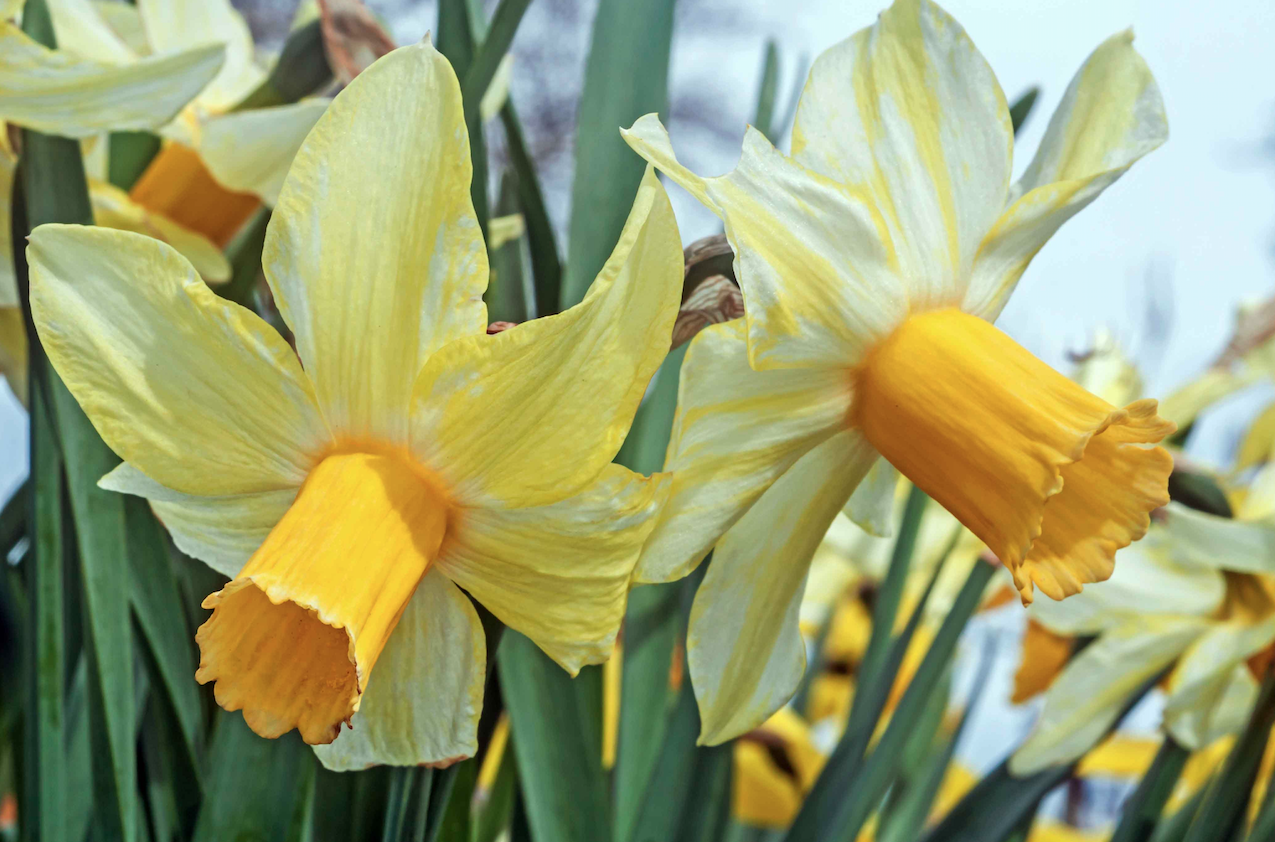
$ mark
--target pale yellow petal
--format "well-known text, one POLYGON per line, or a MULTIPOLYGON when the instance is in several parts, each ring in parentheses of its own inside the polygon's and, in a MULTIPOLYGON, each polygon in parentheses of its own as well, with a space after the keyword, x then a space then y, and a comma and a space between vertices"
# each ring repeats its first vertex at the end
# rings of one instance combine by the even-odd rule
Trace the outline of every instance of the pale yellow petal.
POLYGON ((40 337, 52 363, 108 445, 123 458, 168 488, 192 494, 244 494, 299 486, 330 437, 318 413, 311 385, 288 344, 256 314, 216 296, 200 279, 190 264, 168 245, 142 235, 92 227, 45 225, 34 230, 27 253, 31 268, 32 308, 40 337))
POLYGON ((284 515, 296 497, 298 488, 228 495, 200 496, 175 491, 155 482, 126 461, 100 479, 98 485, 103 489, 146 498, 181 552, 206 563, 215 570, 230 578, 234 578, 284 515))
POLYGON ((1030 736, 1011 758, 1010 769, 1016 776, 1024 776, 1052 765, 1077 759, 1093 747, 1114 723, 1134 692, 1182 653, 1209 626, 1205 619, 1154 617, 1137 620, 1104 633, 1071 660, 1045 694, 1045 706, 1030 736))
POLYGON ((518 509, 462 509, 436 566, 508 626, 527 636, 573 676, 586 664, 600 663, 608 658, 625 611, 629 582, 636 560, 669 487, 667 474, 647 478, 610 463, 593 483, 575 496, 548 505, 518 509))
POLYGON ((212 115, 202 122, 197 144, 202 161, 219 183, 230 190, 255 194, 270 206, 276 204, 287 173, 300 146, 329 104, 327 99, 313 99, 293 104, 245 110, 221 115, 212 115))
POLYGON ((138 0, 137 4, 152 50, 157 53, 187 49, 212 44, 224 46, 226 60, 220 71, 199 95, 199 103, 211 111, 227 111, 254 90, 265 78, 265 72, 255 64, 254 45, 246 22, 227 0, 138 0))
POLYGON ((1167 508, 1166 532, 1173 538, 1173 554, 1184 562, 1220 569, 1249 573, 1275 574, 1275 522, 1246 522, 1213 515, 1176 503, 1171 503, 1167 508))
POLYGON ((1253 625, 1232 622, 1217 624, 1196 640, 1180 659, 1167 682, 1164 712, 1164 724, 1174 738, 1187 748, 1199 749, 1222 736, 1240 731, 1246 723, 1258 693, 1258 687, 1245 661, 1275 639, 1275 615, 1253 625))
POLYGON ((406 766, 446 765, 474 755, 477 749, 477 726, 482 707, 487 655, 483 628, 471 601, 439 570, 432 570, 421 580, 378 659, 374 682, 370 681, 349 729, 342 732, 333 743, 313 747, 323 766, 336 771, 354 771, 378 764, 406 766))
POLYGON ((706 327, 691 342, 683 364, 679 385, 679 399, 664 468, 673 474, 673 490, 640 560, 635 579, 640 582, 670 581, 685 576, 776 479, 812 448, 848 426, 851 385, 843 371, 786 369, 757 372, 749 366, 742 319, 706 327))
POLYGON ((1237 473, 1266 462, 1271 459, 1272 451, 1275 446, 1275 404, 1271 404, 1250 424, 1239 447, 1233 469, 1237 473))
POLYGON ((614 456, 626 435, 646 387, 667 354, 682 287, 683 261, 679 234, 669 201, 653 169, 648 168, 618 243, 582 302, 562 313, 526 322, 493 336, 481 334, 445 345, 427 362, 412 398, 412 443, 418 458, 440 472, 461 505, 532 506, 558 501, 585 487, 614 456))
POLYGON ((17 307, 0 307, 0 378, 5 379, 20 402, 26 405, 28 400, 28 386, 27 337, 21 310, 17 307))
POLYGON ((788 470, 720 540, 693 603, 687 641, 688 664, 701 716, 700 744, 715 745, 754 729, 782 707, 796 690, 806 666, 805 646, 797 622, 810 560, 836 514, 877 456, 859 433, 847 429, 814 448, 788 470))
POLYGON ((844 509, 845 515, 870 535, 881 537, 892 536, 896 499, 900 474, 886 459, 879 458, 852 494, 844 509))
POLYGON ((231 274, 230 264, 220 249, 204 236, 186 228, 158 213, 153 213, 130 199, 126 192, 108 183, 94 181, 89 184, 95 223, 100 226, 143 234, 167 243, 187 259, 207 283, 218 283, 229 281, 231 274))
POLYGON ((283 317, 295 334, 297 347, 329 424, 338 436, 376 438, 403 446, 408 440, 408 408, 413 385, 426 358, 441 345, 457 337, 484 333, 487 319, 482 297, 487 279, 486 253, 470 197, 470 156, 458 83, 449 63, 427 41, 391 52, 354 80, 328 107, 297 153, 268 228, 262 265, 283 317))
POLYGON ((103 131, 153 130, 167 122, 213 77, 222 63, 222 48, 209 46, 178 53, 145 58, 127 65, 107 65, 61 51, 50 50, 27 37, 16 26, 0 22, 0 119, 50 134, 79 138, 103 131))
POLYGON ((930 0, 898 0, 872 25, 826 51, 815 62, 798 107, 792 141, 793 156, 799 163, 866 194, 882 215, 915 308, 958 304, 965 291, 965 282, 982 239, 1002 211, 1010 182, 1013 138, 1006 100, 993 72, 959 24, 930 0))
POLYGON ((117 0, 90 0, 91 5, 98 15, 122 43, 136 56, 146 56, 152 53, 146 34, 140 12, 135 5, 117 0))
POLYGON ((842 367, 856 365, 874 342, 886 336, 908 313, 907 285, 895 275, 894 256, 882 218, 861 192, 809 170, 780 153, 756 129, 748 129, 740 162, 729 175, 701 180, 677 164, 666 132, 655 115, 647 115, 621 134, 636 151, 694 193, 721 217, 735 254, 735 271, 745 298, 750 363, 757 369, 801 367, 842 367))
POLYGON ((45 0, 52 19, 57 48, 78 57, 108 64, 125 64, 136 60, 137 56, 115 32, 98 12, 98 7, 90 0, 45 0))
POLYGON ((1138 160, 1167 140, 1167 121, 1159 90, 1146 64, 1133 47, 1131 29, 1106 39, 1088 58, 1070 84, 1050 122, 1035 158, 1010 193, 1010 204, 981 245, 963 309, 992 320, 998 315, 1030 260, 1061 225, 1087 205, 1138 160))

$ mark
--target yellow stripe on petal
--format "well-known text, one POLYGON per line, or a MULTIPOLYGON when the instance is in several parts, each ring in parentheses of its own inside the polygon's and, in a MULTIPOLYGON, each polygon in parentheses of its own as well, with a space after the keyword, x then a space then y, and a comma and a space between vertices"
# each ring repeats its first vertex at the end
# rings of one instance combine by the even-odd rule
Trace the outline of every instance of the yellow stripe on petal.
POLYGON ((313 390, 293 351, 276 331, 250 311, 216 296, 203 282, 188 261, 164 242, 133 233, 93 227, 43 224, 32 233, 27 253, 31 269, 31 300, 35 322, 49 358, 106 443, 124 459, 166 487, 190 494, 240 494, 298 487, 331 439, 315 404, 313 390))
POLYGON ((290 509, 236 578, 202 603, 214 613, 196 634, 202 656, 196 678, 202 683, 215 682, 216 702, 228 710, 243 709, 246 723, 261 736, 276 737, 296 727, 310 744, 331 743, 358 708, 374 667, 415 589, 439 551, 448 522, 448 501, 431 477, 394 456, 351 453, 329 455, 312 471, 290 509))
MULTIPOLYGON (((129 194, 110 184, 95 181, 90 183, 90 197, 96 225, 144 234, 167 243, 188 259, 207 283, 221 283, 230 280, 231 267, 220 248, 202 234, 184 227, 160 213, 151 211, 130 199, 129 194)), ((199 200, 195 197, 191 197, 192 203, 199 200)))
POLYGON ((207 238, 219 248, 224 248, 260 206, 260 200, 252 194, 234 192, 221 185, 208 170, 196 151, 180 143, 169 141, 152 161, 129 192, 129 198, 136 204, 207 238))
POLYGON ((1011 572, 1025 604, 1031 602, 1034 583, 1054 600, 1080 592, 1084 583, 1105 580, 1112 572, 1115 551, 1145 535, 1151 510, 1168 503, 1167 480, 1173 462, 1166 450, 1141 447, 1171 433, 1174 426, 1155 415, 1155 401, 1139 401, 1120 411, 1046 366, 999 330, 981 319, 950 308, 911 316, 887 341, 878 346, 857 375, 856 417, 869 441, 913 482, 941 504, 994 551, 1011 572))
POLYGON ((388 54, 358 76, 332 101, 296 154, 269 225, 263 252, 263 268, 283 317, 295 334, 297 350, 314 384, 326 418, 338 434, 408 444, 408 408, 413 385, 428 355, 458 337, 484 334, 487 322, 482 296, 488 275, 486 252, 470 198, 471 162, 458 81, 448 61, 426 41, 388 54))
POLYGON ((536 506, 559 501, 583 489, 609 464, 626 436, 644 392, 668 351, 681 293, 683 266, 680 238, 669 200, 653 168, 648 167, 617 245, 582 301, 562 313, 529 321, 490 337, 484 334, 455 340, 430 357, 412 395, 412 446, 420 460, 438 469, 463 505, 536 506))
POLYGON ((0 23, 0 119, 49 134, 81 138, 105 131, 154 130, 171 120, 215 75, 223 62, 222 47, 214 45, 179 53, 145 58, 127 65, 108 65, 49 49, 33 41, 12 24, 0 23))

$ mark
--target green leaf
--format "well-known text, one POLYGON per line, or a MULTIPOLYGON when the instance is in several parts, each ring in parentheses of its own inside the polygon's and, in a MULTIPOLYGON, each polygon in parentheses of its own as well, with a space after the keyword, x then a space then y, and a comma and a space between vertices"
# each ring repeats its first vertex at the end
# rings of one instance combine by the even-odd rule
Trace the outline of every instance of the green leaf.
POLYGON ((314 794, 316 762, 311 751, 294 731, 273 740, 263 739, 248 729, 240 712, 218 711, 205 770, 205 798, 200 809, 193 836, 194 842, 269 842, 301 838, 314 794))
POLYGON ((1193 795, 1191 799, 1172 815, 1160 821, 1151 837, 1151 842, 1182 842, 1202 804, 1209 788, 1207 784, 1193 795))
MULTIPOLYGON (((482 27, 482 22, 471 16, 469 7, 465 0, 440 0, 438 7, 438 34, 437 49, 450 61, 458 78, 465 79, 473 62, 475 54, 475 26, 482 27)), ((477 107, 471 109, 466 105, 466 124, 469 137, 473 170, 471 186, 471 197, 476 215, 485 236, 487 228, 488 213, 487 192, 487 166, 486 149, 477 107)))
POLYGON ((261 270, 262 251, 271 212, 263 207, 256 212, 252 218, 236 235, 227 246, 226 253, 232 272, 230 280, 225 284, 211 288, 221 296, 254 311, 254 296, 261 270))
POLYGON ((234 111, 274 106, 296 102, 305 97, 315 94, 332 83, 333 75, 326 57, 320 20, 316 19, 291 33, 267 79, 235 107, 234 111))
POLYGON ((574 680, 524 635, 507 629, 497 655, 499 675, 514 742, 520 785, 530 827, 537 842, 603 842, 611 838, 606 781, 601 764, 601 673, 597 667, 586 667, 574 680))
POLYGON ((397 767, 389 771, 390 782, 387 797, 386 814, 381 838, 383 842, 416 842, 422 838, 429 804, 429 797, 433 783, 434 769, 425 767, 397 767))
MULTIPOLYGON (((463 77, 462 92, 466 114, 476 113, 480 102, 496 73, 498 66, 508 50, 530 0, 501 0, 488 27, 483 25, 484 34, 463 77)), ((476 19, 478 15, 470 15, 476 19)))
POLYGON ((671 432, 678 396, 681 366, 690 343, 686 343, 669 352, 656 374, 650 392, 640 405, 629 433, 614 461, 646 476, 662 469, 671 432))
POLYGON ((495 842, 502 832, 510 826, 517 787, 517 773, 513 742, 508 742, 501 758, 494 781, 479 807, 474 825, 473 842, 495 842))
POLYGON ((1212 477, 1202 472, 1194 472, 1176 465, 1169 476, 1168 487, 1170 498, 1174 501, 1203 512, 1227 518, 1233 517, 1233 512, 1225 493, 1212 477))
POLYGON ((33 492, 30 477, 21 482, 0 511, 0 555, 7 555, 18 542, 28 531, 28 519, 30 515, 30 497, 33 492))
POLYGON ((524 219, 534 282, 535 317, 558 313, 562 271, 560 255, 553 226, 549 216, 534 163, 527 149, 520 122, 512 103, 507 101, 501 111, 501 120, 505 133, 510 165, 516 175, 519 203, 524 219))
POLYGON ((1120 821, 1109 842, 1147 842, 1161 819, 1165 805, 1172 793, 1191 752, 1176 742, 1171 735, 1167 734, 1151 765, 1143 776, 1136 790, 1125 802, 1120 821))
POLYGON ((646 165, 623 141, 618 132, 644 114, 666 110, 667 84, 675 0, 601 0, 594 22, 590 49, 585 69, 585 83, 579 107, 575 151, 576 159, 569 230, 567 266, 559 305, 564 309, 580 302, 619 238, 646 165))
POLYGON ((1275 723, 1275 672, 1268 672, 1249 720, 1244 730, 1238 737, 1224 765, 1211 784, 1185 837, 1185 842, 1213 842, 1220 839, 1229 839, 1242 829, 1253 785, 1260 768, 1270 732, 1275 723))
POLYGON ((753 125, 774 144, 776 137, 775 126, 773 126, 778 86, 779 57, 777 42, 772 38, 767 41, 753 125))
MULTIPOLYGON (((490 272, 488 286, 484 296, 488 309, 488 320, 493 321, 523 322, 530 318, 524 279, 523 237, 518 237, 494 249, 489 248, 490 272)), ((507 169, 501 177, 494 216, 504 216, 518 213, 519 205, 516 173, 507 169)))
POLYGON ((478 763, 474 757, 454 765, 455 773, 451 792, 442 815, 441 825, 436 832, 439 842, 471 842, 471 808, 473 793, 477 778, 478 763))
POLYGON ((150 132, 138 131, 128 132, 113 132, 109 135, 108 150, 108 180, 115 186, 125 191, 130 190, 161 149, 160 137, 150 132))
POLYGON ((1033 109, 1038 97, 1040 90, 1038 86, 1032 86, 1019 96, 1009 108, 1013 131, 1016 136, 1033 109))

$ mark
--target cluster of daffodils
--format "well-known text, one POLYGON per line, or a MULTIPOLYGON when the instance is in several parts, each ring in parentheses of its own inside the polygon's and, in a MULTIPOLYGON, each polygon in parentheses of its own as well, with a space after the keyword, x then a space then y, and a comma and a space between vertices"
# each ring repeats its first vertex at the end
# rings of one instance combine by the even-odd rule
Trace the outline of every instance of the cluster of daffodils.
MULTIPOLYGON (((90 172, 102 131, 158 129, 165 144, 129 194, 95 185, 97 227, 40 225, 29 238, 30 312, 48 359, 122 464, 100 481, 103 488, 146 498, 179 547, 230 580, 205 599, 197 679, 265 738, 297 729, 329 768, 448 763, 474 754, 489 658, 480 609, 528 637, 571 674, 612 654, 631 586, 681 579, 713 554, 691 611, 686 653, 706 744, 769 731, 791 748, 797 788, 769 819, 778 824, 817 774, 825 752, 785 707, 806 669, 802 586, 821 575, 811 563, 831 525, 888 533, 901 474, 940 505, 924 534, 925 556, 947 556, 953 584, 988 557, 1003 565, 1024 605, 1037 589, 1068 606, 1117 569, 1116 553, 1147 533, 1151 512, 1165 506, 1172 457, 1156 444, 1175 430, 1149 399, 1113 404, 1049 368, 992 325, 1031 259, 1057 229, 1167 136, 1161 97, 1128 32, 1101 43, 1072 81, 1024 177, 1011 184, 1013 136, 1006 100, 992 72, 959 25, 929 0, 899 0, 872 25, 819 58, 800 101, 790 156, 750 128, 736 170, 705 179, 680 166, 654 114, 622 133, 649 166, 611 256, 580 305, 488 335, 488 251, 470 199, 470 149, 460 87, 450 64, 426 41, 384 56, 330 101, 235 112, 261 78, 242 22, 224 2, 142 2, 126 10, 50 1, 60 49, 50 52, 5 23, 0 61, 0 118, 38 131, 85 139, 90 172), (664 472, 644 477, 613 463, 651 378, 668 353, 683 286, 682 243, 658 169, 723 219, 746 315, 702 330, 688 348, 664 472), (293 344, 252 311, 219 297, 206 285, 228 274, 220 249, 263 202, 272 206, 261 267, 293 344)), ((804 608, 832 618, 838 664, 814 688, 816 718, 844 718, 855 659, 862 651, 864 607, 846 599, 804 608)), ((1203 619, 1155 644, 1177 652, 1210 633, 1203 619)), ((956 589, 944 584, 928 609, 941 613, 956 589)), ((744 739, 739 763, 764 766, 744 739)))

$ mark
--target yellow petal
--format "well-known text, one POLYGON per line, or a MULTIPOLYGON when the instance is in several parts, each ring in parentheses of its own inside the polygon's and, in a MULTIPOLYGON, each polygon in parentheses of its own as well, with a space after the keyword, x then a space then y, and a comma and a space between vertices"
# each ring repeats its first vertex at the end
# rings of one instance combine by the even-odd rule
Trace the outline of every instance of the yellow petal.
POLYGON ((136 60, 136 55, 111 28, 98 12, 97 7, 89 0, 45 0, 52 19, 57 48, 80 58, 88 59, 106 64, 126 64, 136 60))
POLYGON ((647 115, 622 134, 632 148, 698 197, 722 219, 735 255, 735 272, 745 296, 750 364, 756 369, 855 365, 874 341, 883 338, 907 315, 907 286, 899 277, 883 219, 862 193, 805 168, 776 151, 759 131, 748 129, 740 162, 731 174, 702 180, 677 164, 665 130, 654 115, 647 115))
POLYGON ((1023 640, 1020 664, 1014 678, 1014 686, 1011 703, 1020 704, 1047 690, 1065 666, 1072 653, 1074 641, 1071 637, 1056 634, 1040 623, 1029 619, 1023 640))
POLYGON ((1161 744, 1161 740, 1128 736, 1117 733, 1105 740, 1082 758, 1076 769, 1076 775, 1080 777, 1100 776, 1138 780, 1142 777, 1150 766, 1161 744))
POLYGON ((1106 831, 1099 831, 1085 830, 1066 824, 1050 821, 1046 821, 1032 827, 1028 835, 1027 842, 1107 842, 1109 835, 1106 831))
POLYGON ((1048 367, 988 322, 952 308, 914 315, 877 348, 858 374, 855 417, 870 442, 912 481, 953 514, 1007 565, 1026 604, 1032 600, 1033 582, 1054 600, 1079 592, 1085 582, 1101 581, 1111 575, 1115 551, 1145 535, 1151 510, 1168 503, 1167 482, 1174 461, 1163 448, 1142 448, 1172 432, 1173 426, 1155 415, 1155 401, 1140 401, 1118 410, 1048 367))
POLYGON ((487 655, 482 625, 470 600, 438 570, 431 570, 418 585, 380 656, 375 681, 369 684, 349 729, 330 744, 315 746, 315 753, 326 768, 339 771, 358 770, 375 764, 443 766, 474 755, 477 749, 477 726, 482 707, 487 655))
POLYGON ((1249 673, 1245 661, 1275 640, 1275 617, 1268 600, 1266 615, 1247 622, 1235 620, 1216 624, 1198 638, 1183 655, 1168 682, 1164 716, 1166 725, 1175 738, 1188 747, 1199 748, 1227 733, 1234 733, 1243 727, 1257 695, 1257 683, 1249 673))
POLYGON ((254 194, 233 192, 216 181, 195 150, 178 141, 165 144, 130 190, 129 197, 133 203, 162 216, 208 239, 219 248, 224 248, 259 208, 261 203, 254 194))
POLYGON ((1199 565, 1247 573, 1275 574, 1275 524, 1262 521, 1247 522, 1216 516, 1176 503, 1171 503, 1167 509, 1166 530, 1174 543, 1173 550, 1175 557, 1199 565))
POLYGON ((227 0, 138 0, 137 5, 153 51, 157 53, 188 49, 210 44, 223 45, 226 63, 199 95, 199 101, 207 110, 222 111, 230 109, 255 89, 265 78, 265 74, 254 62, 254 45, 246 22, 227 0))
POLYGON ((406 444, 408 406, 414 382, 426 358, 446 341, 486 331, 486 311, 481 298, 487 279, 486 253, 470 199, 470 159, 458 83, 448 62, 427 42, 391 52, 354 80, 330 105, 298 151, 267 231, 262 265, 283 317, 295 334, 296 346, 334 433, 406 444))
POLYGON ((49 358, 98 431, 115 452, 164 486, 191 494, 239 494, 297 487, 330 437, 318 413, 310 384, 287 343, 258 316, 213 294, 186 260, 165 243, 133 233, 79 226, 45 225, 33 231, 27 253, 31 268, 31 296, 35 322, 49 358))
POLYGON ((801 164, 868 195, 884 219, 915 308, 958 304, 980 243, 1001 212, 1010 186, 1013 137, 1006 100, 993 72, 959 24, 935 4, 924 0, 898 0, 873 24, 823 53, 815 62, 798 106, 792 141, 793 157, 801 164))
POLYGON ((1159 91, 1149 69, 1133 47, 1131 29, 1110 37, 1093 52, 1071 82, 1049 124, 1034 159, 1010 193, 1011 203, 982 243, 962 309, 992 320, 998 315, 1032 257, 1065 221, 1081 210, 1143 156, 1167 140, 1167 121, 1159 91))
POLYGON ((681 292, 683 263, 680 239, 671 206, 654 170, 649 167, 618 243, 582 302, 562 313, 526 322, 491 337, 483 333, 452 342, 430 357, 413 394, 412 441, 418 459, 439 469, 461 503, 515 507, 541 505, 560 500, 585 487, 614 456, 626 435, 646 387, 667 353, 681 292))
POLYGON ((798 626, 799 608, 811 557, 839 509, 877 456, 857 432, 844 431, 811 450, 779 479, 721 539, 693 602, 687 640, 688 660, 701 718, 700 744, 718 745, 760 725, 790 700, 806 668, 806 651, 798 626))
POLYGON ((122 3, 117 0, 90 0, 93 9, 115 35, 131 52, 134 56, 146 56, 152 53, 140 14, 136 6, 129 3, 122 3))
POLYGON ((1091 347, 1073 373, 1073 379, 1086 390, 1114 405, 1124 405, 1143 397, 1143 382, 1137 367, 1123 351, 1112 335, 1105 330, 1100 330, 1095 337, 1091 347))
POLYGON ((774 762, 769 746, 759 741, 741 739, 733 745, 732 798, 732 814, 736 821, 763 828, 782 829, 787 827, 795 817, 802 804, 804 793, 798 780, 774 762))
POLYGON ((1275 404, 1271 404, 1251 423, 1239 447, 1233 470, 1239 472, 1270 460, 1275 442, 1275 404))
POLYGON ((230 264, 218 247, 199 232, 190 230, 158 213, 153 213, 130 199, 127 193, 108 183, 95 181, 90 183, 90 198, 93 208, 94 220, 97 225, 146 235, 167 243, 187 259, 207 283, 227 282, 232 274, 230 264))
POLYGON ((0 374, 8 383, 14 394, 22 404, 26 405, 28 400, 28 386, 27 337, 21 309, 15 307, 0 307, 0 374))
POLYGON ((328 105, 328 100, 316 99, 276 107, 249 109, 228 114, 211 116, 202 123, 198 141, 198 151, 204 164, 219 183, 229 190, 254 194, 270 205, 277 203, 285 177, 300 146, 328 105))
POLYGON ((1048 766, 1077 759, 1093 747, 1116 720, 1134 691, 1170 663, 1207 629, 1207 621, 1193 618, 1168 618, 1154 617, 1135 621, 1105 633, 1074 657, 1045 694, 1045 706, 1030 736, 1011 758, 1010 769, 1016 776, 1025 776, 1048 766))
POLYGON ((222 63, 222 48, 214 45, 173 54, 145 58, 127 65, 107 65, 60 51, 50 50, 32 40, 11 24, 0 23, 0 119, 50 134, 79 138, 104 131, 153 130, 169 121, 216 74, 222 63))
POLYGON ((201 655, 196 679, 201 683, 215 682, 216 702, 227 710, 244 710, 245 721, 257 734, 274 738, 296 727, 308 744, 330 743, 358 709, 375 665, 439 548, 448 525, 449 504, 434 479, 394 456, 363 453, 335 453, 316 465, 292 506, 234 580, 202 602, 214 612, 195 635, 201 655))
POLYGON ((669 487, 666 476, 658 474, 649 479, 610 463, 593 483, 574 497, 548 505, 521 509, 462 509, 436 567, 471 594, 505 624, 529 637, 573 676, 585 664, 600 663, 609 656, 625 610, 629 580, 638 555, 669 487))
POLYGON ((850 381, 843 371, 786 369, 758 372, 749 367, 742 319, 704 328, 691 342, 682 367, 678 403, 664 468, 673 474, 673 491, 641 558, 636 575, 638 582, 670 581, 685 576, 773 482, 809 450, 848 426, 850 381))
POLYGON ((125 461, 101 479, 97 484, 104 489, 146 498, 182 553, 205 562, 216 571, 233 579, 258 549, 295 500, 299 487, 233 495, 199 496, 175 491, 159 484, 125 461))
POLYGON ((853 522, 869 534, 878 537, 890 537, 893 533, 894 512, 900 474, 885 458, 879 458, 852 494, 844 509, 844 514, 853 522))

